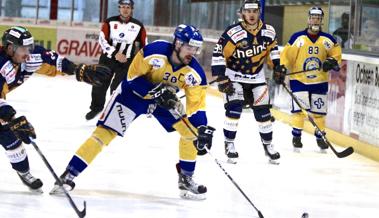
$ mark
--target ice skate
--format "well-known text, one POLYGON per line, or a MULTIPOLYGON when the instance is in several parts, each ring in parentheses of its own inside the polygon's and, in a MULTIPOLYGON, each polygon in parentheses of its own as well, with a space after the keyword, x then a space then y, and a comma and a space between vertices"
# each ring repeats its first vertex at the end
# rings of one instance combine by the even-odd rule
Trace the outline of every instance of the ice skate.
POLYGON ((269 163, 277 165, 279 164, 280 155, 279 152, 275 151, 272 144, 263 144, 265 152, 265 155, 269 157, 269 163))
POLYGON ((179 173, 179 177, 178 186, 180 190, 180 197, 184 199, 197 200, 203 200, 206 198, 206 194, 207 190, 206 186, 197 184, 193 179, 192 176, 189 176, 179 173))
MULTIPOLYGON (((72 191, 75 187, 75 182, 74 184, 73 180, 75 177, 66 170, 60 177, 60 179, 63 185, 63 188, 68 191, 72 191)), ((60 195, 64 193, 64 192, 61 187, 56 181, 53 188, 50 192, 50 195, 60 195)))
POLYGON ((320 149, 319 152, 321 153, 325 153, 323 154, 327 153, 327 150, 328 146, 325 141, 321 138, 317 138, 316 140, 317 144, 320 149))
POLYGON ((17 172, 17 173, 24 185, 25 185, 33 192, 39 193, 43 193, 43 192, 41 188, 43 185, 42 181, 40 179, 33 177, 29 171, 25 173, 17 172))
POLYGON ((235 149, 234 142, 231 142, 225 141, 225 153, 228 158, 227 162, 232 164, 236 164, 237 162, 237 158, 239 157, 238 153, 235 149))
POLYGON ((293 145, 293 151, 297 153, 300 153, 301 149, 303 146, 302 142, 301 141, 301 137, 293 137, 292 143, 293 145))

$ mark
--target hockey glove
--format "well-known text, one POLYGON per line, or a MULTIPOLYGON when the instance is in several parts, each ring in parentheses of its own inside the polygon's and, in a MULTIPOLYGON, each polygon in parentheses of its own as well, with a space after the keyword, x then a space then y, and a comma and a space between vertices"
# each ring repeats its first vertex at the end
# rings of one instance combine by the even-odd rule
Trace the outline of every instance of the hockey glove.
POLYGON ((233 86, 233 84, 231 80, 226 76, 218 76, 217 80, 218 84, 218 89, 219 91, 228 95, 230 95, 229 96, 234 94, 235 90, 233 86))
POLYGON ((153 100, 154 99, 157 105, 163 108, 168 110, 173 109, 177 109, 178 103, 181 104, 180 101, 176 95, 176 90, 174 87, 161 83, 148 92, 151 96, 153 100))
POLYGON ((93 65, 79 64, 75 69, 76 79, 79 81, 83 81, 94 86, 100 87, 107 83, 111 80, 112 76, 111 70, 107 67, 102 65, 93 65))
POLYGON ((36 138, 36 134, 34 129, 32 125, 28 122, 25 116, 22 116, 12 120, 8 123, 8 125, 10 129, 16 136, 18 138, 23 142, 27 144, 30 144, 31 142, 30 137, 34 139, 36 138))
POLYGON ((287 71, 286 67, 283 65, 276 65, 274 68, 273 74, 273 78, 276 84, 281 85, 279 84, 283 84, 283 82, 284 82, 287 71))
POLYGON ((206 151, 205 146, 210 150, 212 145, 213 132, 215 131, 215 128, 208 126, 207 126, 202 125, 197 128, 198 130, 198 136, 196 141, 194 142, 197 150, 198 150, 197 154, 199 155, 203 155, 207 153, 207 149, 206 151))
POLYGON ((340 70, 337 60, 332 57, 329 57, 323 62, 322 67, 323 71, 327 72, 333 69, 333 70, 338 71, 340 70))

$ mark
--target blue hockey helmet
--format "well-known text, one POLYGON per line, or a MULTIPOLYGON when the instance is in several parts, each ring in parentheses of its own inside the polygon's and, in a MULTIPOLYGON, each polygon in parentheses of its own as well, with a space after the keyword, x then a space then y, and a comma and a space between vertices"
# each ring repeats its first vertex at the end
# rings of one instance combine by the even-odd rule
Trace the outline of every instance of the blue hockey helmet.
POLYGON ((183 43, 187 43, 188 45, 199 48, 199 53, 203 43, 203 38, 199 30, 195 27, 191 25, 190 25, 181 24, 177 26, 174 33, 174 41, 178 40, 183 43))
POLYGON ((132 7, 134 7, 134 1, 132 0, 119 0, 118 3, 119 5, 123 5, 127 4, 131 6, 132 7))
POLYGON ((6 47, 11 44, 15 47, 13 47, 14 51, 19 47, 27 47, 31 52, 34 48, 34 41, 33 37, 29 31, 24 27, 19 26, 15 26, 8 29, 3 33, 2 39, 2 43, 3 47, 6 47))

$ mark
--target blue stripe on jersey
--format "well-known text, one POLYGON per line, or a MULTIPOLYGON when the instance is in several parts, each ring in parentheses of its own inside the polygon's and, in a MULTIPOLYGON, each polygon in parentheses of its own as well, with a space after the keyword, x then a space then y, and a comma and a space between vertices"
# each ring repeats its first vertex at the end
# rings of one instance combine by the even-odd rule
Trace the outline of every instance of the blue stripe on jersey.
POLYGON ((293 34, 288 42, 291 46, 294 42, 295 42, 297 38, 303 35, 307 35, 307 30, 308 29, 297 32, 293 34))
POLYGON ((337 43, 336 39, 331 35, 325 32, 320 32, 320 36, 321 36, 325 37, 329 39, 335 44, 337 43))
POLYGON ((315 84, 304 84, 297 80, 290 80, 290 87, 293 92, 305 91, 309 91, 311 93, 323 94, 327 93, 328 89, 328 82, 321 83, 315 84))

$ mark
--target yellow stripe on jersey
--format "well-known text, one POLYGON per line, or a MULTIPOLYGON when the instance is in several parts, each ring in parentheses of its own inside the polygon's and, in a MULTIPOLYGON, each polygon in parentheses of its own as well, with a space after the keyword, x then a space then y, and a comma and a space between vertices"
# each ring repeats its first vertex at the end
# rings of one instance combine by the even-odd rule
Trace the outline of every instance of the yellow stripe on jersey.
POLYGON ((233 55, 234 50, 235 52, 236 46, 230 41, 228 41, 226 45, 224 47, 223 53, 224 57, 226 60, 233 55))

